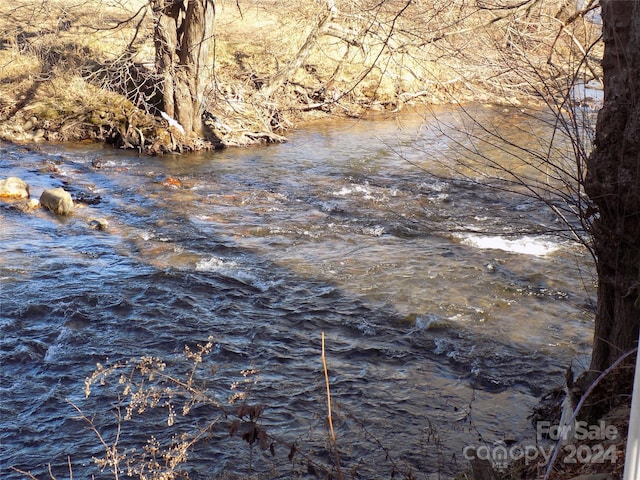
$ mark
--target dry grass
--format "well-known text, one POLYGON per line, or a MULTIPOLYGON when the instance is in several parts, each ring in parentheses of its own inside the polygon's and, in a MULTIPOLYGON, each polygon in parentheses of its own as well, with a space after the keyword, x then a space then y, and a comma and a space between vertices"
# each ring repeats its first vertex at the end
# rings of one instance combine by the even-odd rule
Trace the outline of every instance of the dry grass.
POLYGON ((16 140, 31 140, 38 130, 44 130, 49 140, 81 139, 94 136, 99 138, 101 128, 110 124, 114 126, 123 121, 127 111, 134 108, 122 95, 102 89, 86 81, 87 74, 123 50, 133 32, 133 28, 124 28, 113 31, 106 29, 125 18, 131 10, 93 0, 81 2, 21 0, 0 5, 0 40, 2 44, 0 51, 0 114, 3 121, 0 132, 3 137, 16 140), (100 115, 105 117, 105 122, 96 122, 100 115), (28 121, 30 127, 27 132, 22 128, 28 121))
MULTIPOLYGON (((369 110, 394 110, 411 101, 434 103, 469 101, 514 102, 557 93, 567 87, 566 80, 578 70, 586 71, 597 62, 598 52, 590 51, 591 61, 587 66, 579 61, 597 33, 580 18, 567 25, 563 7, 574 3, 561 0, 547 0, 534 10, 481 11, 474 2, 453 3, 448 0, 423 0, 411 2, 335 1, 339 11, 323 23, 328 11, 326 3, 297 0, 241 1, 216 1, 216 43, 211 63, 213 80, 208 91, 207 108, 218 120, 213 130, 227 144, 241 144, 278 138, 272 134, 285 131, 297 122, 324 115, 363 115, 369 110), (288 80, 270 91, 267 87, 282 72, 288 80), (293 63, 302 57, 299 68, 293 63)), ((130 128, 121 124, 135 107, 157 116, 158 103, 153 66, 154 59, 152 18, 144 0, 22 0, 0 3, 0 137, 29 141, 39 129, 50 140, 69 140, 118 134, 124 145, 135 140, 130 128), (39 117, 39 111, 45 112, 48 125, 39 117)), ((135 126, 152 136, 162 123, 140 114, 135 126)))

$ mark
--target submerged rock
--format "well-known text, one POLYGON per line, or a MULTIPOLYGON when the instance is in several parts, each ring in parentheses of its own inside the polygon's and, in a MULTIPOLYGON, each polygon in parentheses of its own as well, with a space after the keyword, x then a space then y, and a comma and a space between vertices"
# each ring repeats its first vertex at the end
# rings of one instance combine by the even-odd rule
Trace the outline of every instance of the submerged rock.
POLYGON ((40 203, 38 199, 34 198, 28 199, 20 199, 1 206, 8 210, 17 211, 23 213, 30 213, 34 211, 40 207, 40 203))
POLYGON ((24 213, 29 213, 34 211, 40 207, 41 206, 39 200, 34 198, 29 199, 29 200, 19 203, 16 205, 16 209, 24 213))
POLYGON ((58 187, 53 189, 48 189, 43 192, 40 198, 40 203, 46 208, 59 215, 69 215, 73 210, 73 202, 70 194, 62 188, 58 187))
POLYGON ((87 223, 88 223, 89 227, 98 230, 107 230, 109 226, 109 223, 107 219, 103 218, 92 218, 90 219, 89 219, 87 223))
POLYGON ((21 179, 17 177, 9 177, 0 181, 0 197, 11 198, 29 198, 30 194, 28 184, 21 179))

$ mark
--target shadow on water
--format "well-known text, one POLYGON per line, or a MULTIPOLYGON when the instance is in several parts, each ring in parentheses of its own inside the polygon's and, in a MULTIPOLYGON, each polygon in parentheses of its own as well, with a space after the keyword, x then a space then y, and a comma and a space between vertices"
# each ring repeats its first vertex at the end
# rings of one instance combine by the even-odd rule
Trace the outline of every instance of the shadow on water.
MULTIPOLYGON (((45 474, 47 462, 63 476, 69 454, 78 478, 96 471, 90 457, 101 453, 96 439, 66 401, 71 399, 108 428, 114 399, 106 394, 83 399, 83 382, 97 364, 151 355, 179 364, 184 345, 203 343, 212 334, 217 344, 206 366, 223 399, 232 395, 231 386, 247 382, 241 371, 248 369, 259 372, 250 389, 250 401, 266 405, 263 421, 272 435, 308 447, 322 457, 326 446, 324 380, 320 358, 320 332, 325 332, 338 435, 345 463, 375 465, 381 477, 388 474, 380 447, 370 440, 377 438, 416 473, 452 472, 465 464, 460 454, 465 445, 477 443, 479 433, 488 440, 505 437, 525 438, 530 406, 551 382, 560 382, 561 371, 574 354, 507 336, 495 321, 485 328, 455 318, 475 319, 476 309, 411 313, 414 300, 389 299, 383 284, 372 297, 363 285, 375 283, 359 267, 351 272, 307 268, 300 258, 308 254, 312 265, 319 255, 305 249, 326 244, 341 256, 345 243, 352 252, 383 237, 386 249, 402 249, 405 240, 379 218, 372 222, 345 211, 340 191, 364 186, 359 193, 369 205, 382 202, 369 183, 353 179, 376 177, 372 167, 359 159, 335 162, 336 176, 314 188, 309 178, 328 175, 313 158, 282 159, 264 171, 260 159, 278 151, 243 152, 243 170, 235 168, 238 158, 219 156, 154 159, 136 159, 127 154, 90 148, 38 154, 5 144, 0 162, 1 176, 18 175, 33 185, 32 193, 56 184, 102 196, 100 204, 82 209, 71 219, 57 219, 43 212, 28 216, 2 208, 1 324, 2 332, 2 478, 22 478, 9 467, 45 474), (112 226, 104 233, 86 227, 88 211, 110 216, 112 226), (305 178, 289 171, 295 161, 304 167, 305 178), (312 189, 334 189, 337 194, 322 198, 312 189), (57 166, 51 176, 41 173, 43 163, 57 166), (166 182, 168 178, 180 180, 179 189, 166 182), (90 161, 100 156, 100 169, 90 161)), ((195 448, 187 468, 191 478, 208 478, 222 472, 247 472, 248 450, 222 434, 195 448)), ((443 242, 428 232, 418 232, 438 262, 459 262, 466 247, 443 242)), ((491 272, 516 291, 519 287, 504 262, 491 272)), ((536 288, 523 281, 516 298, 535 296, 536 288)), ((542 291, 540 301, 552 304, 559 299, 542 291)), ((369 270, 369 276, 391 277, 395 273, 369 270)), ((212 412, 193 412, 196 424, 212 412)), ((371 258, 342 259, 366 265, 371 258)), ((415 289, 426 297, 432 293, 419 284, 415 289)), ((140 432, 152 432, 157 426, 143 425, 140 432)), ((286 466, 288 452, 278 452, 286 466)), ((401 268, 389 260, 388 269, 401 268)), ((324 134, 315 141, 330 142, 324 134)))

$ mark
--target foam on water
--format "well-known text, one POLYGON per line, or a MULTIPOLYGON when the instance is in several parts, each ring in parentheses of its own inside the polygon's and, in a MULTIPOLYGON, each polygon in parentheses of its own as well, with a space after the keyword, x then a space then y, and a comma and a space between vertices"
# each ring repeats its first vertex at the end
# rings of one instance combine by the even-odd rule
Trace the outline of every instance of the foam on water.
POLYGON ((528 236, 517 238, 507 238, 500 236, 493 236, 473 234, 459 234, 457 236, 463 244, 477 248, 484 249, 494 249, 514 253, 536 256, 544 256, 552 254, 561 248, 561 244, 546 237, 542 236, 528 236))
POLYGON ((264 278, 260 271, 251 268, 233 260, 225 260, 219 257, 214 256, 207 259, 202 259, 196 262, 195 270, 201 272, 208 272, 217 274, 228 279, 232 279, 246 285, 248 285, 262 292, 266 292, 275 286, 280 284, 283 280, 275 278, 264 278))
POLYGON ((196 271, 210 271, 215 272, 226 271, 230 271, 237 268, 237 262, 233 261, 227 261, 215 256, 208 259, 202 259, 197 262, 195 267, 196 271))
POLYGON ((341 197, 344 196, 349 196, 355 194, 362 194, 363 198, 368 199, 373 199, 373 195, 370 187, 366 185, 353 184, 349 187, 344 186, 339 190, 332 192, 333 195, 341 197))

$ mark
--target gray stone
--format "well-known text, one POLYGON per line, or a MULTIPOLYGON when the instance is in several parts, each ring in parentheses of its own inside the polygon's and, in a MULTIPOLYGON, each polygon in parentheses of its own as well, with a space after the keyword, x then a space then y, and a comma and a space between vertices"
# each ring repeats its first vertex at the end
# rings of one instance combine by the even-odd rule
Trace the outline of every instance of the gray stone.
POLYGON ((109 223, 107 219, 103 218, 92 218, 87 222, 91 228, 98 230, 107 230, 109 226, 109 223))
POLYGON ((17 210, 18 210, 24 213, 28 213, 32 212, 38 208, 40 207, 40 203, 38 199, 32 198, 31 199, 19 203, 15 206, 17 210))
POLYGON ((23 127, 24 131, 30 131, 34 129, 36 125, 37 119, 34 118, 36 117, 32 117, 23 124, 23 127))
POLYGON ((40 198, 40 203, 46 208, 59 215, 68 215, 72 213, 73 209, 73 202, 70 194, 63 189, 59 187, 60 188, 48 189, 43 192, 40 198))
POLYGON ((0 181, 0 197, 15 198, 29 198, 30 194, 28 184, 21 179, 17 177, 9 177, 0 181))

